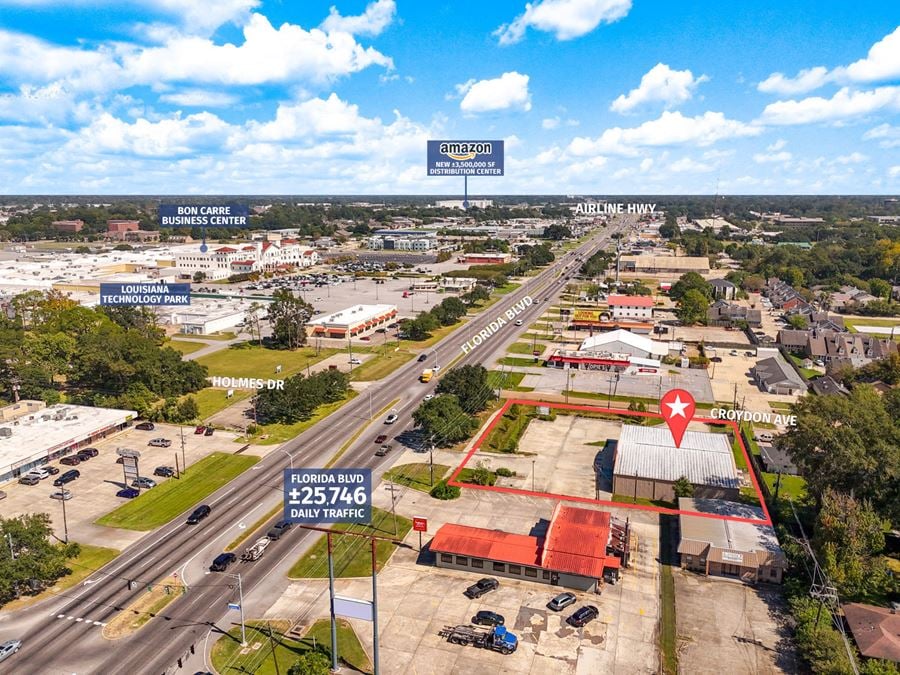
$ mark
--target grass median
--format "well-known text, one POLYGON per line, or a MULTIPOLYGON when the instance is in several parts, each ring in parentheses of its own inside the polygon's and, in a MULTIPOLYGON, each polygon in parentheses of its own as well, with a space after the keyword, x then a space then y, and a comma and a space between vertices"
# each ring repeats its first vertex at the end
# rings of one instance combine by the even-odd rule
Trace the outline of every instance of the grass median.
MULTIPOLYGON (((368 539, 360 536, 337 535, 333 537, 333 559, 335 576, 347 578, 367 576, 371 575, 371 548, 368 539)), ((371 524, 337 524, 332 529, 337 532, 349 532, 359 535, 374 535, 402 540, 412 527, 412 520, 397 515, 397 529, 395 535, 393 514, 373 506, 371 524)), ((288 577, 293 579, 306 578, 328 578, 327 559, 327 541, 324 535, 317 541, 315 545, 294 564, 288 573, 288 577)), ((379 540, 376 545, 377 570, 380 570, 393 553, 395 546, 392 542, 379 540)))
POLYGON ((235 455, 216 452, 190 466, 180 479, 171 478, 126 503, 95 521, 98 525, 143 531, 151 530, 166 523, 195 505, 259 461, 261 457, 250 455, 235 455))
POLYGON ((414 354, 406 350, 400 350, 396 351, 390 351, 376 356, 366 361, 361 365, 355 366, 350 374, 351 381, 372 381, 379 380, 389 375, 406 363, 414 358, 414 354))
MULTIPOLYGON (((429 463, 410 463, 396 466, 383 474, 383 480, 393 482, 419 491, 429 493, 433 486, 430 481, 431 469, 429 463)), ((434 464, 434 484, 440 481, 450 467, 442 464, 434 464)))

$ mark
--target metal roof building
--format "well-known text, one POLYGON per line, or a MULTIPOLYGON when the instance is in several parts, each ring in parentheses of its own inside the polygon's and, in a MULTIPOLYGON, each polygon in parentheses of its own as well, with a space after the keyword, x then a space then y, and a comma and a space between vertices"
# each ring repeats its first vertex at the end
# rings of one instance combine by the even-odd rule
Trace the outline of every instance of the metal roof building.
POLYGON ((697 496, 717 498, 737 498, 740 484, 728 434, 690 431, 685 432, 680 447, 675 446, 671 433, 666 426, 649 427, 627 424, 622 427, 616 451, 613 475, 613 492, 620 495, 654 500, 675 501, 673 483, 683 476, 694 485, 697 496))

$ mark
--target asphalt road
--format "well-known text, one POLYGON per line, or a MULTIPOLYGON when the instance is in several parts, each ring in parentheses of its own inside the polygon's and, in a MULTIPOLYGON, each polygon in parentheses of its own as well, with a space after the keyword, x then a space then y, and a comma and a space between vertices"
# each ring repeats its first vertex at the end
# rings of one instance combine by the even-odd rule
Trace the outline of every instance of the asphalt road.
MULTIPOLYGON (((2 664, 2 672, 19 675, 88 673, 107 674, 119 673, 148 674, 187 672, 176 667, 177 658, 188 656, 191 645, 199 652, 210 629, 226 631, 237 613, 227 611, 227 603, 236 599, 235 581, 227 576, 200 572, 233 536, 236 522, 252 523, 282 498, 282 472, 292 460, 294 466, 322 466, 369 418, 370 409, 377 412, 399 397, 395 410, 400 417, 392 427, 376 421, 355 441, 334 466, 352 468, 373 467, 373 478, 392 459, 374 457, 373 437, 380 433, 398 434, 413 427, 411 416, 425 394, 433 390, 437 382, 422 384, 417 381, 423 367, 438 363, 444 367, 485 362, 501 351, 544 312, 545 302, 535 302, 517 316, 524 321, 520 328, 511 322, 484 344, 455 361, 462 353, 461 344, 526 296, 554 299, 581 265, 574 260, 576 253, 588 255, 608 245, 611 235, 631 224, 625 220, 615 222, 578 250, 567 255, 468 322, 429 351, 427 364, 411 361, 318 424, 282 446, 282 452, 275 452, 205 500, 212 508, 211 516, 194 527, 184 523, 186 513, 127 549, 121 556, 88 578, 85 583, 0 623, 0 639, 23 639, 23 650, 2 664), (111 642, 102 638, 100 624, 108 622, 151 584, 177 571, 187 581, 190 591, 132 637, 111 642), (134 590, 128 590, 128 580, 136 580, 134 590)), ((269 546, 261 560, 240 566, 245 605, 256 587, 263 583, 275 567, 318 533, 295 527, 269 546)))

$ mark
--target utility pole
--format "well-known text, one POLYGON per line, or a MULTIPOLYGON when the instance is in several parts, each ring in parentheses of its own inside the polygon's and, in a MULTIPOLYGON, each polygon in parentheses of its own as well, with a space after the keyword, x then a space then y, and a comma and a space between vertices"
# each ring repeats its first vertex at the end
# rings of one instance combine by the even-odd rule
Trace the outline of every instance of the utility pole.
POLYGON ((395 491, 396 487, 392 479, 389 479, 389 484, 388 488, 391 494, 391 511, 393 519, 394 533, 395 537, 398 533, 397 524, 395 509, 395 491))
MULTIPOLYGON (((331 643, 332 666, 331 672, 335 673, 339 671, 338 660, 336 622, 334 603, 334 575, 333 558, 332 535, 331 531, 326 533, 327 547, 327 556, 329 579, 331 643)), ((374 576, 374 561, 373 563, 373 578, 374 576)))
POLYGON ((350 370, 352 373, 353 367, 353 362, 352 364, 353 359, 352 350, 352 344, 350 332, 348 330, 348 350, 350 362, 350 370))
MULTIPOLYGON (((66 506, 66 500, 65 498, 61 498, 63 516, 64 534, 64 543, 68 544, 68 531, 67 527, 66 506)), ((59 496, 63 497, 65 488, 64 487, 59 489, 63 493, 59 496)))
POLYGON ((14 560, 16 559, 15 553, 14 553, 12 537, 11 533, 7 533, 7 536, 9 547, 11 559, 14 560))
POLYGON ((371 541, 372 577, 372 605, 373 627, 373 657, 374 675, 380 675, 379 652, 378 618, 377 595, 377 567, 376 544, 376 540, 373 536, 371 541))
POLYGON ((532 492, 536 491, 535 490, 535 464, 536 460, 532 459, 532 492))
POLYGON ((433 436, 431 439, 429 453, 430 479, 430 486, 434 487, 434 474, 433 453, 434 447, 433 436))
POLYGON ((182 426, 180 427, 181 435, 181 439, 182 461, 182 466, 186 467, 185 452, 185 446, 184 427, 182 426))
POLYGON ((280 675, 280 671, 275 650, 274 641, 272 635, 272 631, 271 624, 267 621, 268 635, 272 658, 275 667, 276 675, 280 675))

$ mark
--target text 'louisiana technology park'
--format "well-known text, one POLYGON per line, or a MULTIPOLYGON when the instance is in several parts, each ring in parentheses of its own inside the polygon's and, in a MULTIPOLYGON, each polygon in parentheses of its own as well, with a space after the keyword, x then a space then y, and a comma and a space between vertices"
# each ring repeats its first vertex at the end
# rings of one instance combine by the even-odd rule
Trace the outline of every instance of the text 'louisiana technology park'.
POLYGON ((500 329, 519 314, 525 310, 525 308, 533 304, 533 299, 529 296, 525 296, 524 298, 508 309, 504 314, 499 316, 471 338, 460 346, 464 354, 468 354, 474 348, 482 344, 493 335, 497 333, 500 329))

